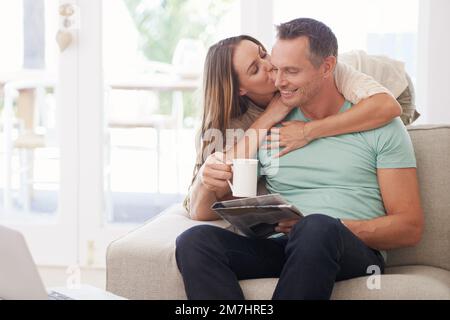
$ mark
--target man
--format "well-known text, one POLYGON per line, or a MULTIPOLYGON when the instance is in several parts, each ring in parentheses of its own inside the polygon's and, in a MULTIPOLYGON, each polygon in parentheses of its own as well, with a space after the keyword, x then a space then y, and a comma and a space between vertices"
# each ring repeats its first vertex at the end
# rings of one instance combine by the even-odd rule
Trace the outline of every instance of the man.
MULTIPOLYGON (((243 299, 243 294, 237 280, 271 277, 280 277, 272 299, 329 299, 335 282, 366 275, 369 267, 377 266, 383 271, 386 254, 384 250, 418 244, 424 227, 416 174, 416 164, 411 142, 401 120, 397 118, 385 127, 369 131, 319 139, 274 161, 272 148, 262 148, 259 152, 262 172, 266 177, 268 191, 279 193, 307 216, 299 221, 286 221, 279 224, 278 231, 288 234, 279 238, 258 240, 246 238, 216 227, 200 226, 188 230, 177 239, 176 259, 183 277, 188 299, 243 299)), ((275 81, 285 104, 298 107, 289 114, 282 128, 273 129, 270 137, 271 147, 278 147, 278 141, 283 141, 282 147, 289 147, 289 136, 296 127, 291 121, 319 119, 344 111, 351 106, 336 89, 333 74, 337 58, 337 40, 331 30, 322 23, 311 19, 297 19, 278 26, 278 39, 272 51, 275 81)))

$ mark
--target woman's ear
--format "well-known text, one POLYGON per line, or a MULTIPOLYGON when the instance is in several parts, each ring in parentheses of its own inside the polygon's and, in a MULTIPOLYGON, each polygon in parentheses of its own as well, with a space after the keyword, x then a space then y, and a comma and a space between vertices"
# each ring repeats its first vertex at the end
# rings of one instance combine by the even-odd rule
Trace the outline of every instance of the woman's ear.
POLYGON ((246 95, 248 92, 248 91, 242 88, 240 88, 239 91, 239 95, 242 96, 246 95))
POLYGON ((330 56, 326 58, 325 59, 323 65, 324 68, 323 73, 324 79, 325 79, 333 75, 334 70, 337 63, 337 58, 334 56, 330 56))

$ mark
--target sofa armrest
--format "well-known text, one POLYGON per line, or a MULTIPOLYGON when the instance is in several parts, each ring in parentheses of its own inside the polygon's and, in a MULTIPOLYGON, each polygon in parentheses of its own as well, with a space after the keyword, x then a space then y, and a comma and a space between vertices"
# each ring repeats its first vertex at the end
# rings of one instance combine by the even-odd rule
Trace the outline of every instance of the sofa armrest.
POLYGON ((186 299, 181 275, 178 270, 175 258, 175 241, 178 235, 191 227, 202 224, 214 225, 224 228, 230 228, 230 224, 222 220, 207 222, 191 220, 187 213, 180 203, 169 208, 137 229, 110 244, 107 253, 107 290, 121 296, 131 299, 186 299))

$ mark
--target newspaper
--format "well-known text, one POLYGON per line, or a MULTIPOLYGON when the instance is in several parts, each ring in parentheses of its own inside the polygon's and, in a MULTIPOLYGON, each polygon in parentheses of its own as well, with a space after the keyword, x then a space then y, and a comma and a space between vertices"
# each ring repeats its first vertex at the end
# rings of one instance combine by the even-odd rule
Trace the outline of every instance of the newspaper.
POLYGON ((256 238, 267 238, 278 233, 275 228, 280 220, 291 219, 299 219, 303 217, 302 213, 292 205, 287 202, 278 194, 265 195, 241 199, 218 202, 214 203, 211 208, 221 217, 237 228, 243 234, 249 237, 256 238))

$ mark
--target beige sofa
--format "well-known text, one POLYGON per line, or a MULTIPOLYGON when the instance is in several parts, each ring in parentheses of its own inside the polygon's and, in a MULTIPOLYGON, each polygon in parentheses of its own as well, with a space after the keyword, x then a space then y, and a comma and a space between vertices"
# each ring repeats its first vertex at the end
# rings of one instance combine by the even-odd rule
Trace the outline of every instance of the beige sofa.
MULTIPOLYGON (((425 214, 426 224, 423 239, 417 247, 389 251, 386 273, 380 279, 381 289, 369 290, 367 284, 369 279, 365 277, 353 279, 336 283, 331 299, 450 299, 450 126, 416 126, 408 129, 415 148, 422 201, 425 214)), ((183 282, 175 261, 175 239, 183 231, 202 222, 190 220, 180 204, 166 210, 143 226, 110 244, 107 255, 107 289, 118 295, 133 299, 186 299, 183 282)), ((247 299, 270 299, 277 282, 277 278, 240 281, 247 299)), ((225 228, 230 227, 225 221, 207 222, 225 228)))

